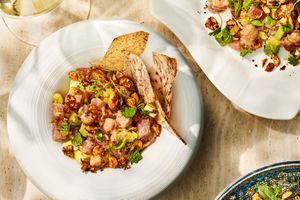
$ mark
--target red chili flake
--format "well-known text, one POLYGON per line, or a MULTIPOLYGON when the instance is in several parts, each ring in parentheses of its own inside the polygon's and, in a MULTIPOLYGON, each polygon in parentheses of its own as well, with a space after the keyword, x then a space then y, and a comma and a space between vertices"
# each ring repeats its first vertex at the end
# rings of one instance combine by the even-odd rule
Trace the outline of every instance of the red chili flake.
POLYGON ((264 67, 268 59, 266 58, 262 60, 262 67, 264 67))
POLYGON ((281 71, 285 70, 286 68, 285 64, 284 66, 281 67, 280 70, 281 71))
POLYGON ((274 69, 275 65, 274 63, 268 63, 268 64, 265 69, 266 72, 270 72, 274 69))

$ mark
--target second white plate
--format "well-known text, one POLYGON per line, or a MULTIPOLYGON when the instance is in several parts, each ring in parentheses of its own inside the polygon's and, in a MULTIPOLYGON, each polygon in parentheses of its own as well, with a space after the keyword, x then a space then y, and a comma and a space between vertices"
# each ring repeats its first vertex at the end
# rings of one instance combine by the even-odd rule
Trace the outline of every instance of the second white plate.
POLYGON ((151 13, 173 31, 188 49, 196 61, 204 72, 212 82, 227 98, 240 107, 250 113, 263 117, 273 119, 281 119, 285 120, 293 118, 298 113, 300 106, 300 67, 287 67, 285 71, 276 70, 270 73, 264 72, 261 67, 261 60, 262 54, 257 53, 247 58, 249 59, 242 59, 237 52, 228 47, 222 48, 214 39, 208 35, 209 31, 205 28, 204 23, 210 15, 205 8, 208 1, 200 0, 151 0, 151 13), (253 57, 258 67, 252 62, 253 57))

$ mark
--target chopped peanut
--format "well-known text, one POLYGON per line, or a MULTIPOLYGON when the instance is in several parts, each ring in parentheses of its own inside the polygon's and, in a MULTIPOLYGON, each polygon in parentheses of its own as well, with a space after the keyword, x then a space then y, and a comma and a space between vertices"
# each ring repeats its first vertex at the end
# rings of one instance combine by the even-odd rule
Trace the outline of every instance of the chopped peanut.
POLYGON ((288 18, 285 16, 283 17, 279 20, 280 25, 281 24, 282 25, 286 25, 288 21, 288 18))
POLYGON ((76 72, 72 71, 71 70, 68 74, 69 78, 72 80, 77 81, 78 80, 78 76, 76 72))
POLYGON ((271 12, 270 8, 266 6, 262 6, 263 11, 267 14, 269 14, 271 12))
POLYGON ((274 63, 268 63, 268 64, 265 69, 266 72, 271 72, 274 68, 275 67, 274 63))
POLYGON ((118 108, 119 102, 119 97, 118 92, 119 91, 115 90, 110 94, 109 99, 108 105, 111 110, 116 110, 118 108))
POLYGON ((280 60, 277 55, 273 54, 272 53, 271 58, 274 63, 274 64, 276 67, 280 65, 280 60))
POLYGON ((258 195, 260 194, 256 193, 252 196, 252 200, 264 200, 258 195))
POLYGON ((73 147, 72 145, 68 145, 68 146, 63 147, 63 153, 67 156, 71 158, 75 157, 74 156, 74 152, 73 147))
POLYGON ((214 17, 209 17, 206 22, 205 25, 205 27, 209 28, 210 30, 214 30, 218 28, 219 26, 218 22, 217 21, 214 17))
POLYGON ((118 162, 116 158, 114 157, 109 157, 109 167, 112 168, 116 168, 118 164, 118 162))
POLYGON ((279 19, 278 14, 277 12, 272 12, 270 15, 272 19, 277 20, 279 19))
POLYGON ((286 191, 288 192, 283 193, 282 198, 282 200, 284 200, 288 198, 292 195, 292 192, 290 191, 286 191))

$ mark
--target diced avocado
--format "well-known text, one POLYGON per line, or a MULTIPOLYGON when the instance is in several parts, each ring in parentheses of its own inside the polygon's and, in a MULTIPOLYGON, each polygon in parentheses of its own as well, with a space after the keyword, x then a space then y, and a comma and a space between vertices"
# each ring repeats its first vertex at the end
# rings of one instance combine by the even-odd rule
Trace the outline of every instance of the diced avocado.
POLYGON ((77 147, 72 144, 71 140, 68 141, 62 144, 62 147, 64 147, 72 145, 74 150, 74 151, 78 149, 77 147))
POLYGON ((266 55, 277 54, 280 48, 280 40, 276 39, 275 36, 270 36, 267 40, 265 46, 264 51, 266 55))
POLYGON ((244 26, 251 23, 251 20, 248 18, 242 18, 238 20, 243 26, 244 26))
POLYGON ((72 112, 69 118, 69 123, 74 126, 78 126, 82 123, 81 122, 78 117, 78 115, 74 112, 72 112))
POLYGON ((82 144, 83 140, 82 136, 80 132, 76 131, 72 140, 71 141, 72 145, 75 147, 76 147, 82 144))
POLYGON ((111 136, 111 141, 114 141, 119 143, 120 142, 132 142, 136 139, 137 139, 138 136, 136 132, 132 131, 128 131, 127 129, 118 129, 118 130, 113 132, 111 136))
POLYGON ((53 103, 57 103, 62 104, 63 102, 63 96, 59 93, 54 93, 52 97, 52 101, 53 103))
POLYGON ((63 147, 67 146, 72 145, 71 140, 68 141, 62 144, 62 148, 63 147))
POLYGON ((76 163, 81 164, 81 159, 84 158, 84 154, 79 150, 75 150, 77 151, 74 151, 74 159, 78 162, 76 163))
POLYGON ((264 20, 265 23, 269 25, 273 25, 272 26, 276 25, 277 21, 272 19, 270 16, 267 16, 264 20))
POLYGON ((274 36, 277 40, 280 40, 284 35, 286 33, 292 29, 292 26, 288 24, 289 25, 279 27, 279 28, 276 32, 274 36))
POLYGON ((259 31, 259 35, 260 39, 264 40, 264 41, 268 39, 268 37, 266 33, 262 31, 259 31))
POLYGON ((287 26, 283 26, 279 27, 279 28, 274 35, 269 37, 266 42, 264 52, 265 50, 266 55, 277 54, 280 48, 280 41, 281 39, 285 34, 286 33, 291 30, 291 26, 289 25, 285 25, 287 26))
POLYGON ((111 88, 105 88, 105 90, 103 92, 103 97, 109 97, 110 95, 113 91, 113 89, 111 88))
POLYGON ((283 37, 285 33, 283 29, 280 27, 276 32, 274 36, 275 39, 279 40, 283 37))
POLYGON ((80 132, 82 136, 86 137, 90 134, 89 133, 85 128, 85 125, 83 124, 81 124, 81 126, 79 130, 79 132, 80 132))

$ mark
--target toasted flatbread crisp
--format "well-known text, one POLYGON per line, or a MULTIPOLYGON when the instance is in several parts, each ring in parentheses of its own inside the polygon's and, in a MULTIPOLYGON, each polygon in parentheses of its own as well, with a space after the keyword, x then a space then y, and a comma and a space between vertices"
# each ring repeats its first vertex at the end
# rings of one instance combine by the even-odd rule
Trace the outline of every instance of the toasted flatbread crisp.
POLYGON ((153 58, 154 64, 152 68, 149 72, 153 88, 158 97, 162 107, 165 112, 166 116, 170 119, 171 112, 172 90, 173 84, 176 76, 177 70, 177 63, 175 58, 172 58, 165 55, 153 52, 153 58))
POLYGON ((143 98, 146 104, 147 103, 153 103, 155 104, 158 111, 158 113, 157 117, 158 117, 157 121, 159 124, 167 129, 178 138, 185 144, 186 144, 186 142, 169 122, 165 113, 158 99, 155 94, 151 84, 150 78, 148 73, 146 65, 143 62, 140 57, 134 54, 129 54, 126 61, 127 65, 126 66, 130 68, 132 78, 136 83, 137 88, 139 93, 143 98))
POLYGON ((97 62, 97 61, 92 63, 92 65, 95 65, 100 67, 105 70, 114 71, 119 71, 123 69, 125 62, 125 60, 128 54, 131 53, 138 55, 138 56, 142 54, 145 50, 148 39, 149 33, 142 31, 138 31, 140 32, 135 32, 119 36, 113 40, 108 49, 102 60, 97 62))

